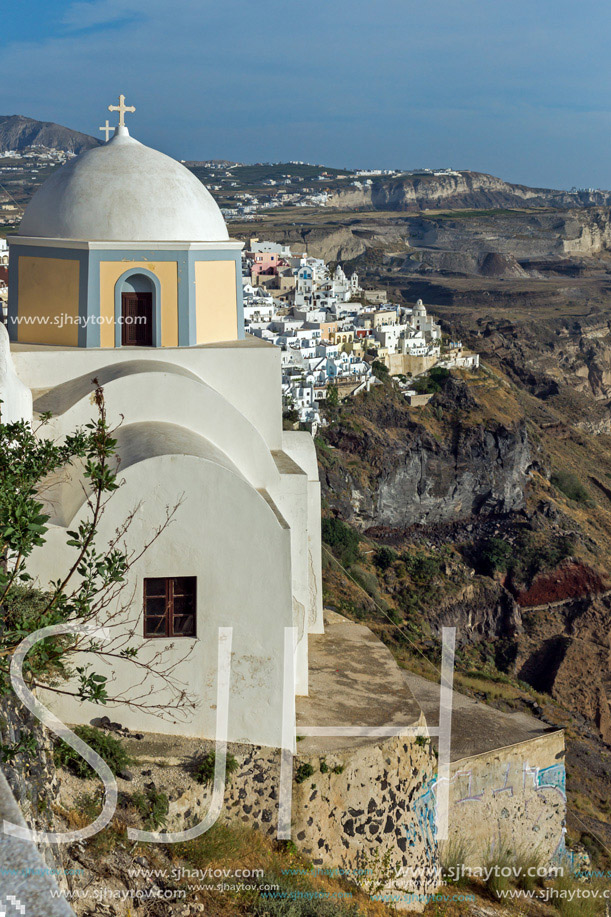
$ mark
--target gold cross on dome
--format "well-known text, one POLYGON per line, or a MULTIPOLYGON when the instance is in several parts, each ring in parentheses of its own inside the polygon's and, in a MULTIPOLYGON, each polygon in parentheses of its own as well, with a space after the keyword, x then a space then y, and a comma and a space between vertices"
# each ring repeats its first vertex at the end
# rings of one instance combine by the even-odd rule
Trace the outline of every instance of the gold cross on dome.
POLYGON ((115 106, 109 105, 108 110, 112 112, 115 111, 119 112, 119 126, 124 127, 125 123, 124 116, 126 112, 135 112, 136 110, 134 106, 125 106, 125 95, 121 94, 119 97, 119 105, 115 106))
POLYGON ((110 126, 108 119, 107 119, 104 126, 99 127, 99 131, 105 132, 105 138, 106 142, 108 142, 110 134, 114 131, 114 127, 110 126))

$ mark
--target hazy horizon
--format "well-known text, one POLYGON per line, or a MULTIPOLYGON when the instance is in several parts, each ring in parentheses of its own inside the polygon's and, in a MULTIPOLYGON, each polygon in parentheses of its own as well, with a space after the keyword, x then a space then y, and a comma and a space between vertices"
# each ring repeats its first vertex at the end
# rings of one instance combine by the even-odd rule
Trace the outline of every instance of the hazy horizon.
POLYGON ((611 167, 607 161, 611 111, 607 95, 611 66, 606 48, 611 11, 590 0, 578 6, 565 0, 540 0, 535 8, 524 0, 502 7, 484 0, 442 0, 428 9, 413 0, 312 0, 303 10, 277 0, 229 0, 220 6, 204 0, 90 0, 86 2, 32 0, 3 9, 4 30, 0 41, 5 78, 0 87, 0 110, 56 123, 97 136, 120 91, 138 111, 128 119, 133 136, 180 159, 226 159, 249 163, 299 160, 340 168, 455 168, 490 173, 511 182, 548 188, 592 187, 611 188, 611 167))

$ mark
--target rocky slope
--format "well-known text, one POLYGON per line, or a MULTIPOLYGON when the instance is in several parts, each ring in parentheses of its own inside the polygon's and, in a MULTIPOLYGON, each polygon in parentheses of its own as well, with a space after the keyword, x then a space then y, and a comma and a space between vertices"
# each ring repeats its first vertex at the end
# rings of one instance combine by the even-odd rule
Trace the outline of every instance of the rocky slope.
POLYGON ((376 180, 371 185, 358 188, 353 186, 336 191, 331 196, 327 205, 338 209, 411 210, 442 209, 451 208, 555 207, 596 206, 611 204, 611 192, 593 191, 570 192, 530 187, 506 182, 499 178, 487 174, 467 171, 446 174, 406 175, 376 180))
POLYGON ((100 141, 88 135, 51 122, 44 122, 19 115, 0 116, 0 152, 9 150, 22 151, 32 146, 41 146, 70 152, 79 153, 98 145, 100 141))
POLYGON ((525 424, 520 417, 507 425, 484 415, 465 385, 450 381, 443 393, 435 397, 427 424, 419 423, 415 412, 410 411, 401 395, 388 388, 373 391, 359 401, 358 406, 346 409, 344 417, 324 432, 325 441, 333 450, 325 450, 322 457, 323 490, 330 505, 358 527, 385 526, 396 528, 452 522, 480 514, 506 513, 524 506, 524 492, 533 458, 525 424))
POLYGON ((326 601, 345 614, 370 621, 405 666, 422 672, 422 654, 436 662, 442 626, 456 626, 458 654, 457 684, 493 705, 527 705, 547 723, 567 727, 572 800, 569 824, 574 839, 589 831, 611 843, 611 819, 607 764, 611 742, 611 643, 608 636, 611 605, 608 572, 611 556, 611 453, 607 437, 559 420, 559 404, 570 404, 576 422, 583 421, 584 406, 593 402, 592 395, 578 405, 567 400, 569 386, 559 386, 555 396, 544 389, 550 380, 524 368, 512 383, 498 373, 459 374, 423 408, 409 408, 389 382, 333 411, 318 443, 325 512, 360 531, 360 553, 354 560, 338 554, 348 574, 335 562, 325 565, 326 601))
POLYGON ((516 665, 519 676, 539 690, 547 693, 594 724, 605 742, 611 746, 611 710, 609 702, 611 644, 608 624, 611 612, 611 602, 608 595, 573 600, 544 610, 533 610, 524 614, 524 629, 516 665))
MULTIPOLYGON (((308 214, 299 222, 271 216, 255 228, 259 234, 274 241, 293 244, 297 250, 305 246, 311 255, 330 261, 348 262, 364 278, 371 278, 373 282, 388 274, 395 285, 402 280, 409 281, 414 275, 473 276, 504 280, 545 279, 551 270, 559 277, 572 278, 582 276, 589 266, 582 259, 602 255, 608 257, 611 247, 611 209, 606 206, 562 210, 530 211, 506 210, 413 215, 367 214, 358 215, 308 214)), ((233 224, 231 233, 247 240, 254 231, 252 224, 233 224)))

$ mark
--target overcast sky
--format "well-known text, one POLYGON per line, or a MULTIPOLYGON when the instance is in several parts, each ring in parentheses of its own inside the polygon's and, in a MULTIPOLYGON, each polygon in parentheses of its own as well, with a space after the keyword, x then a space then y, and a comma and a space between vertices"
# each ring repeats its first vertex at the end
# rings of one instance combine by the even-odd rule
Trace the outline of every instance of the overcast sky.
POLYGON ((402 168, 445 166, 489 172, 511 181, 551 187, 611 187, 611 52, 611 5, 605 0, 363 0, 89 0, 13 0, 2 5, 0 114, 20 114, 56 122, 96 135, 108 114, 106 108, 122 91, 137 108, 129 123, 133 136, 181 159, 225 158, 251 162, 296 159, 338 166, 402 168))

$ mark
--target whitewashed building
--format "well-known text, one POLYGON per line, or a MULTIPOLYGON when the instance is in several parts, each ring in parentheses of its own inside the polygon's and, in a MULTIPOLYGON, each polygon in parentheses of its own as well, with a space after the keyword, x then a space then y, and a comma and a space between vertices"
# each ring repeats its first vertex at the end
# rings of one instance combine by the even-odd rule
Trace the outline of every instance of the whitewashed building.
MULTIPOLYGON (((108 142, 85 153, 51 175, 32 198, 18 233, 10 242, 9 346, 6 328, 0 328, 0 389, 4 417, 32 420, 32 410, 53 412, 46 434, 59 440, 92 419, 94 380, 103 386, 109 422, 119 427, 116 435, 122 487, 108 502, 97 536, 102 550, 131 512, 134 518, 125 535, 126 549, 137 554, 164 520, 166 507, 175 507, 174 521, 131 567, 125 594, 132 597, 125 609, 111 606, 142 661, 152 658, 160 647, 180 666, 175 676, 197 700, 196 709, 169 719, 124 705, 116 714, 124 725, 138 731, 164 732, 211 738, 216 734, 218 628, 233 628, 229 704, 229 740, 278 747, 282 742, 285 628, 296 628, 295 675, 287 703, 308 692, 308 634, 323 632, 320 542, 320 489, 314 444, 307 432, 282 431, 281 350, 244 331, 240 243, 229 238, 220 210, 205 188, 184 166, 133 139, 122 123, 108 142)), ((30 569, 43 589, 73 562, 65 533, 88 517, 88 483, 77 466, 44 493, 51 518, 46 546, 34 553, 30 569)), ((100 714, 100 707, 62 694, 45 700, 66 723, 87 723, 100 714)), ((98 667, 112 679, 113 694, 133 690, 134 671, 128 660, 116 659, 114 667, 98 667)), ((158 685, 157 703, 171 702, 164 686, 158 685)))

